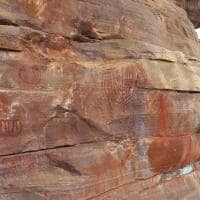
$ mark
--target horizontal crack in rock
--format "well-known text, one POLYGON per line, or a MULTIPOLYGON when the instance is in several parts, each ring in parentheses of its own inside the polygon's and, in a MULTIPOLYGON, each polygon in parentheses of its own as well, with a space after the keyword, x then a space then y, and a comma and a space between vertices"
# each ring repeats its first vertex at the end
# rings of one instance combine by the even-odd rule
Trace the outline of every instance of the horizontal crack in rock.
POLYGON ((18 49, 6 48, 0 47, 0 51, 14 52, 18 53, 16 52, 21 52, 23 51, 18 49))
POLYGON ((161 88, 145 87, 136 85, 137 88, 140 89, 148 90, 153 91, 161 91, 170 92, 185 93, 194 94, 198 94, 199 93, 200 95, 200 89, 199 91, 197 90, 185 90, 175 89, 161 88))

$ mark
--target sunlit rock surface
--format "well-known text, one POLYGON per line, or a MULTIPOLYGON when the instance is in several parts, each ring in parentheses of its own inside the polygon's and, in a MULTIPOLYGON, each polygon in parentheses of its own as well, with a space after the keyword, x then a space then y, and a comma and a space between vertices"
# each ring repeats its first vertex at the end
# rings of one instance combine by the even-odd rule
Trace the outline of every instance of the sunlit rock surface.
POLYGON ((174 199, 196 200, 200 198, 199 184, 200 180, 199 166, 200 150, 200 46, 197 36, 185 10, 175 4, 170 0, 34 0, 0 0, 0 147, 0 200, 87 200, 91 199, 100 200, 135 199, 139 200, 174 199))

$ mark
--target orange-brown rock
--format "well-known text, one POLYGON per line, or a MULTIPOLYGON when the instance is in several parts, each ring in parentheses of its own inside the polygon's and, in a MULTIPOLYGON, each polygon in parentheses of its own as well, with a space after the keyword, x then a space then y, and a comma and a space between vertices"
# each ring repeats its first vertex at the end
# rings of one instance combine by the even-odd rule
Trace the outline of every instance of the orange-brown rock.
MULTIPOLYGON (((175 4, 170 0, 60 0, 0 0, 0 184, 0 199, 5 200, 79 200, 100 199, 104 200, 129 199, 148 200, 161 199, 165 200, 172 199, 199 199, 200 195, 199 187, 200 175, 200 169, 199 165, 200 153, 200 45, 192 24, 185 10, 175 4)), ((196 16, 192 21, 199 20, 196 16)))

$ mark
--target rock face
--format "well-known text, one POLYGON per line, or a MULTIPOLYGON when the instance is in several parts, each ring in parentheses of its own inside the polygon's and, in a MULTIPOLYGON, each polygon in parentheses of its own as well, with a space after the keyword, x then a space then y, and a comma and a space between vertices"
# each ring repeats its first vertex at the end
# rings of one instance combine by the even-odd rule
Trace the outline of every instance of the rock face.
POLYGON ((198 0, 171 0, 173 1, 179 6, 185 9, 188 14, 189 17, 192 22, 196 28, 200 27, 200 1, 198 0))
MULTIPOLYGON (((0 199, 5 200, 85 200, 93 199, 97 200, 136 199, 140 200, 171 199, 200 199, 199 185, 200 179, 199 165, 200 151, 200 45, 193 26, 184 10, 169 0, 25 0, 0 0, 0 152, 0 199)), ((193 15, 192 21, 198 24, 200 20, 193 15)))

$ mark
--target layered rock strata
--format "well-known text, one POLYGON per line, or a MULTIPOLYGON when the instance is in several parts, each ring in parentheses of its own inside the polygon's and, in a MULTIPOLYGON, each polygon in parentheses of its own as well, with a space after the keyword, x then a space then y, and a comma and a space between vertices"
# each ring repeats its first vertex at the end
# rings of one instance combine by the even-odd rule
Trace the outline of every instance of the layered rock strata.
POLYGON ((199 187, 200 175, 199 169, 200 147, 200 46, 197 36, 185 10, 175 4, 170 0, 58 0, 0 0, 0 147, 0 199, 5 200, 54 200, 125 199, 167 199, 198 199, 200 195, 199 187))

